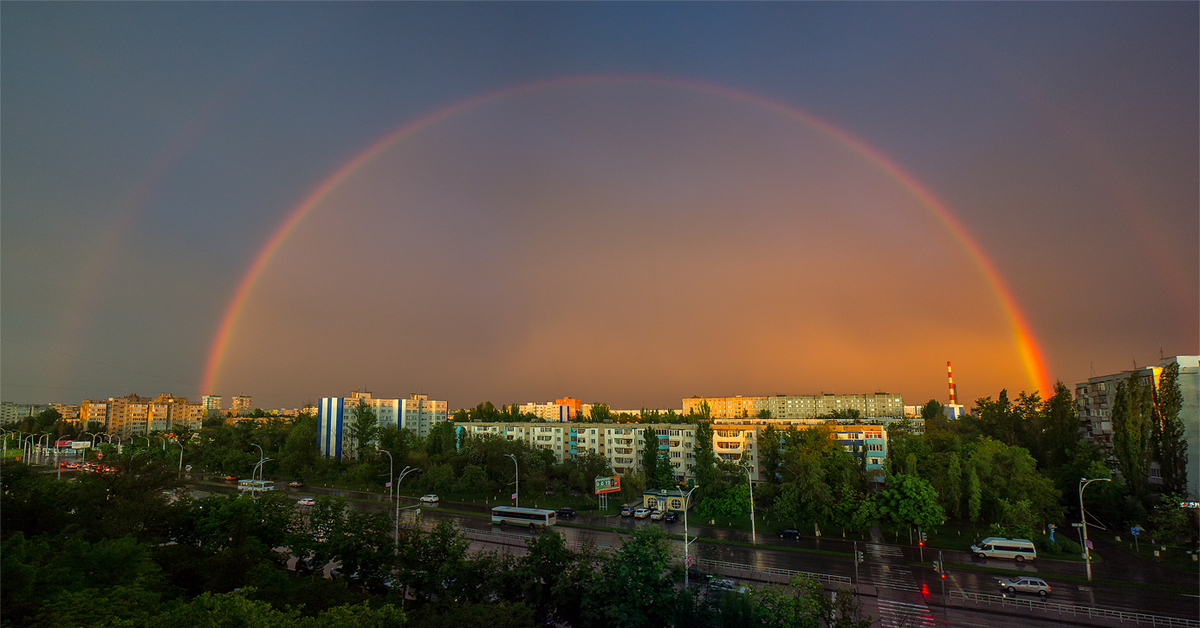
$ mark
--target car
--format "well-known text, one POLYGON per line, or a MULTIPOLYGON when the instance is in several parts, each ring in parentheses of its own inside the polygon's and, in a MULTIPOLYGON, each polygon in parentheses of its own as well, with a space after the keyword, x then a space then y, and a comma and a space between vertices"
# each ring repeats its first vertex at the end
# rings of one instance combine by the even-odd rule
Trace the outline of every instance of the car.
POLYGON ((629 506, 623 506, 620 513, 620 517, 628 517, 633 515, 634 511, 633 507, 629 506))
POLYGON ((1009 593, 1023 592, 1030 593, 1035 593, 1045 598, 1051 591, 1051 587, 1043 579, 1024 576, 1014 576, 1014 577, 998 580, 999 587, 1009 593))
POLYGON ((310 497, 311 498, 303 498, 297 501, 297 506, 306 506, 310 507, 315 505, 315 499, 310 497))
POLYGON ((650 514, 650 509, 643 507, 639 507, 634 511, 633 516, 636 518, 647 518, 650 514))
POLYGON ((293 482, 289 482, 289 486, 293 488, 298 488, 303 486, 303 483, 299 481, 291 481, 293 482))
POLYGON ((664 511, 656 509, 651 511, 650 518, 651 520, 658 521, 662 520, 664 515, 664 511))
POLYGON ((239 479, 238 476, 230 475, 224 477, 224 481, 231 484, 233 483, 237 483, 239 479))
POLYGON ((674 523, 678 521, 680 517, 679 513, 675 511, 668 511, 663 515, 663 521, 666 523, 674 523))
POLYGON ((439 502, 439 497, 435 494, 426 494, 420 498, 420 502, 427 504, 435 504, 439 502))
POLYGON ((778 533, 779 538, 784 539, 800 539, 800 532, 796 529, 785 529, 778 533))
POLYGON ((730 580, 722 578, 710 578, 708 581, 708 585, 711 590, 721 592, 730 592, 743 593, 747 591, 747 587, 738 585, 734 582, 730 580))
POLYGON ((556 510, 556 516, 560 518, 572 518, 576 516, 576 511, 571 507, 563 507, 556 510))

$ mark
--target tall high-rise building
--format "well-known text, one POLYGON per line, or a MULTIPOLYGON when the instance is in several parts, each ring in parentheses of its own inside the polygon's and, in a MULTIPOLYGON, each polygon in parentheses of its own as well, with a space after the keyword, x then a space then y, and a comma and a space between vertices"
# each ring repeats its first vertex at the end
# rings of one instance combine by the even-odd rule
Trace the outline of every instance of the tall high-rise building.
POLYGON ((223 398, 221 395, 206 395, 202 397, 202 406, 206 413, 209 411, 218 411, 222 410, 223 398))
POLYGON ((349 427, 353 420, 355 407, 361 404, 370 408, 375 414, 379 427, 392 426, 401 429, 406 429, 419 436, 427 436, 434 423, 448 419, 447 402, 443 401, 429 400, 427 395, 412 393, 407 400, 373 398, 370 391, 355 391, 347 398, 322 398, 318 406, 318 444, 323 456, 330 457, 354 456, 356 444, 351 437, 349 427))
POLYGON ((235 416, 236 415, 243 412, 247 412, 251 410, 252 402, 251 397, 247 395, 237 395, 232 398, 231 403, 231 410, 235 416))

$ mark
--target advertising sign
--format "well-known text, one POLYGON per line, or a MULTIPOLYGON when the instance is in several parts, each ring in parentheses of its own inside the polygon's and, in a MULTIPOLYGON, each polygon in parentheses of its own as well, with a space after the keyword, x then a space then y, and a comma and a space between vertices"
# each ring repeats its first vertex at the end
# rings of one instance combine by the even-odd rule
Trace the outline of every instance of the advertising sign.
POLYGON ((610 477, 595 477, 595 492, 597 495, 609 493, 618 492, 621 490, 620 481, 620 476, 614 476, 610 477))
POLYGON ((75 449, 90 449, 91 445, 91 441, 74 441, 70 443, 70 448, 75 449))

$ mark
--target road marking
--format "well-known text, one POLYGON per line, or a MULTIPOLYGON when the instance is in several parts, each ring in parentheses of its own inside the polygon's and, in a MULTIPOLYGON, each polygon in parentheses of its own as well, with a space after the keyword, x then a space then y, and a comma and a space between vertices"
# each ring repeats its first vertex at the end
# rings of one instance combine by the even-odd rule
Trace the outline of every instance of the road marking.
POLYGON ((926 605, 879 598, 878 605, 880 616, 880 625, 886 628, 914 628, 918 626, 937 626, 938 623, 926 605))

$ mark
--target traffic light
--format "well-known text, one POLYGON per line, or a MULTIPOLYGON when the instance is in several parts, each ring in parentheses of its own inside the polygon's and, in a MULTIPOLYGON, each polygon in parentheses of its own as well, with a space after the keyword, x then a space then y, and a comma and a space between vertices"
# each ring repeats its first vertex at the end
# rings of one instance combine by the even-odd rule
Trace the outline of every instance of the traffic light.
POLYGON ((862 551, 856 551, 855 554, 855 558, 858 563, 864 562, 865 559, 864 554, 862 551))
POLYGON ((927 536, 926 532, 922 531, 920 532, 919 541, 919 546, 923 546, 927 536))

